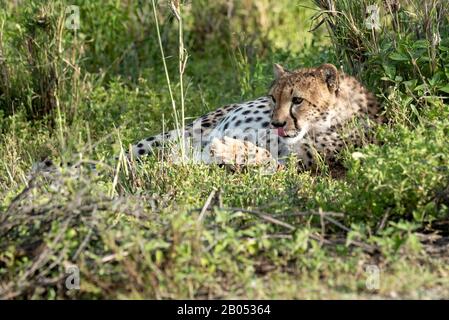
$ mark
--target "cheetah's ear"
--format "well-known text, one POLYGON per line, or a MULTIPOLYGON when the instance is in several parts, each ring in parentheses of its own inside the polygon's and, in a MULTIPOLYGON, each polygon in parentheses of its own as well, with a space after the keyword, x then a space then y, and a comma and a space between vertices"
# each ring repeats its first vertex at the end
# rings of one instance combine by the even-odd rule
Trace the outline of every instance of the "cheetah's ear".
POLYGON ((339 87, 339 82, 338 71, 336 67, 332 64, 323 64, 318 68, 318 72, 319 70, 321 76, 327 84, 329 90, 333 93, 337 91, 339 87))
POLYGON ((287 72, 289 72, 285 69, 279 64, 275 63, 274 66, 274 70, 275 78, 278 79, 287 72))

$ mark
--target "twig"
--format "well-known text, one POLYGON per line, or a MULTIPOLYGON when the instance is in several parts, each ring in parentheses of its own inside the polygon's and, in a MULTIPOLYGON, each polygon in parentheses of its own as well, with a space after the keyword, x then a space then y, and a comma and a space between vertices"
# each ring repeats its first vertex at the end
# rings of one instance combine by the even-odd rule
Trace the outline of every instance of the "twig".
POLYGON ((218 205, 221 209, 223 206, 223 199, 222 195, 223 191, 221 188, 218 191, 217 197, 218 205))
POLYGON ((377 228, 376 233, 377 234, 384 228, 387 220, 389 216, 390 210, 391 209, 387 209, 382 219, 377 228))
POLYGON ((328 245, 331 245, 332 243, 332 241, 325 239, 323 236, 314 234, 309 234, 308 236, 312 239, 319 242, 321 246, 322 245, 324 244, 328 245))
POLYGON ((25 198, 31 190, 35 188, 35 177, 32 177, 28 182, 26 187, 11 201, 5 213, 4 218, 1 222, 5 221, 9 214, 11 214, 12 210, 15 208, 15 204, 16 204, 25 198))
POLYGON ((301 216, 320 215, 327 216, 338 217, 342 218, 346 215, 344 213, 328 211, 321 211, 321 213, 318 211, 306 211, 302 212, 298 212, 284 213, 276 215, 274 216, 279 217, 288 217, 301 216))
POLYGON ((248 213, 256 216, 260 218, 273 224, 279 225, 293 231, 297 229, 294 226, 290 224, 275 218, 267 214, 261 212, 239 208, 235 208, 232 207, 228 208, 221 208, 221 209, 230 211, 248 213))
POLYGON ((215 188, 214 190, 212 190, 207 199, 202 209, 201 210, 200 214, 198 218, 198 221, 202 221, 206 212, 208 209, 213 198, 214 198, 216 192, 215 188))
POLYGON ((376 246, 367 244, 357 240, 351 240, 348 244, 346 239, 338 239, 334 241, 336 242, 334 243, 339 244, 352 245, 356 247, 359 247, 365 251, 369 253, 373 253, 377 251, 378 249, 378 247, 376 246))
POLYGON ((322 239, 323 240, 325 236, 325 225, 323 212, 321 208, 319 210, 320 219, 321 231, 321 237, 322 241, 321 239, 320 244, 321 246, 323 243, 322 239))
POLYGON ((339 227, 344 230, 344 231, 349 232, 352 230, 348 228, 339 222, 332 218, 328 216, 323 216, 324 219, 339 227))
POLYGON ((81 244, 78 248, 74 255, 72 256, 72 260, 75 261, 78 257, 80 254, 84 249, 88 243, 92 234, 92 229, 90 228, 87 234, 83 240, 81 244))
POLYGON ((268 234, 263 236, 263 238, 268 239, 292 239, 292 235, 290 234, 284 234, 280 233, 278 234, 268 234))
POLYGON ((126 252, 120 253, 116 253, 108 255, 102 258, 101 261, 103 263, 105 263, 116 260, 118 258, 123 258, 129 255, 129 253, 125 251, 126 252))

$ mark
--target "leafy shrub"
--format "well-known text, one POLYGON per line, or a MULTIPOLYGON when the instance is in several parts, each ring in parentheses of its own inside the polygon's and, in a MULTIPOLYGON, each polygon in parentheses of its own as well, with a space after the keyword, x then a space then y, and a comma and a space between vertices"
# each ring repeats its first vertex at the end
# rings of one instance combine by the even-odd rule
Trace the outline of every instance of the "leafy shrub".
POLYGON ((345 62, 345 67, 352 73, 358 74, 362 80, 374 89, 378 89, 387 101, 387 112, 390 118, 405 121, 416 118, 416 111, 428 106, 432 107, 441 102, 441 96, 446 97, 448 90, 449 74, 447 66, 449 62, 448 51, 449 22, 447 8, 445 1, 422 1, 414 0, 398 1, 394 0, 382 1, 327 1, 315 0, 316 4, 323 10, 320 15, 327 24, 336 50, 341 60, 345 62), (378 16, 378 21, 372 21, 375 25, 367 25, 367 21, 371 21, 371 15, 378 16))
POLYGON ((387 212, 396 219, 404 218, 414 220, 418 223, 449 217, 446 189, 449 185, 449 134, 449 122, 445 120, 434 125, 422 126, 412 130, 404 126, 396 126, 393 131, 384 130, 382 134, 384 143, 382 146, 374 145, 364 148, 362 157, 357 160, 352 159, 348 176, 349 187, 351 191, 351 199, 343 210, 353 212, 355 217, 361 217, 366 216, 368 220, 377 217, 373 222, 378 222, 387 212))

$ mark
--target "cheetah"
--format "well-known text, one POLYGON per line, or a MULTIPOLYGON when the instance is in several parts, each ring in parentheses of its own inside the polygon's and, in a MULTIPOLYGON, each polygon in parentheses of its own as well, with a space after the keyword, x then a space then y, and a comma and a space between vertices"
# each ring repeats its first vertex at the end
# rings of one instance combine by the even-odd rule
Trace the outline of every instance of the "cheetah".
POLYGON ((141 140, 132 146, 132 156, 138 159, 167 145, 183 136, 184 141, 188 140, 197 152, 193 155, 194 159, 205 163, 270 164, 282 165, 291 154, 296 155, 301 168, 307 170, 315 167, 320 159, 331 165, 336 162, 336 156, 347 144, 360 145, 374 124, 378 124, 383 121, 379 104, 373 94, 364 87, 355 78, 340 71, 332 64, 324 64, 315 68, 303 68, 292 71, 288 71, 279 64, 274 64, 275 79, 267 95, 250 101, 224 106, 199 118, 187 127, 181 136, 178 129, 141 140), (363 125, 354 126, 356 122, 363 125))
MULTIPOLYGON (((163 159, 175 162, 184 157, 195 162, 240 165, 267 165, 271 168, 281 168, 292 154, 298 158, 298 169, 310 170, 322 161, 334 166, 338 153, 348 145, 361 145, 364 139, 372 129, 373 124, 383 123, 380 106, 375 96, 353 77, 341 72, 333 64, 326 64, 313 68, 302 68, 292 71, 287 70, 278 64, 274 64, 274 80, 266 96, 241 103, 227 105, 198 118, 182 130, 173 130, 143 139, 132 145, 126 153, 128 159, 142 160, 144 156, 155 154, 163 159), (179 152, 179 145, 183 145, 186 152, 179 152)), ((53 164, 47 160, 39 167, 47 167, 53 164)))

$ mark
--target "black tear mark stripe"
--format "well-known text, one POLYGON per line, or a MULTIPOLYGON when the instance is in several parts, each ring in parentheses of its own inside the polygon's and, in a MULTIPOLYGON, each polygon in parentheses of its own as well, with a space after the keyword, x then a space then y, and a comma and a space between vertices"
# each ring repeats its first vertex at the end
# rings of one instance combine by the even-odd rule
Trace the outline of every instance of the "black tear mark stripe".
POLYGON ((294 123, 295 129, 299 130, 299 128, 297 122, 297 118, 294 116, 293 111, 293 105, 294 107, 293 102, 290 106, 290 110, 289 111, 290 115, 292 118, 294 123))

